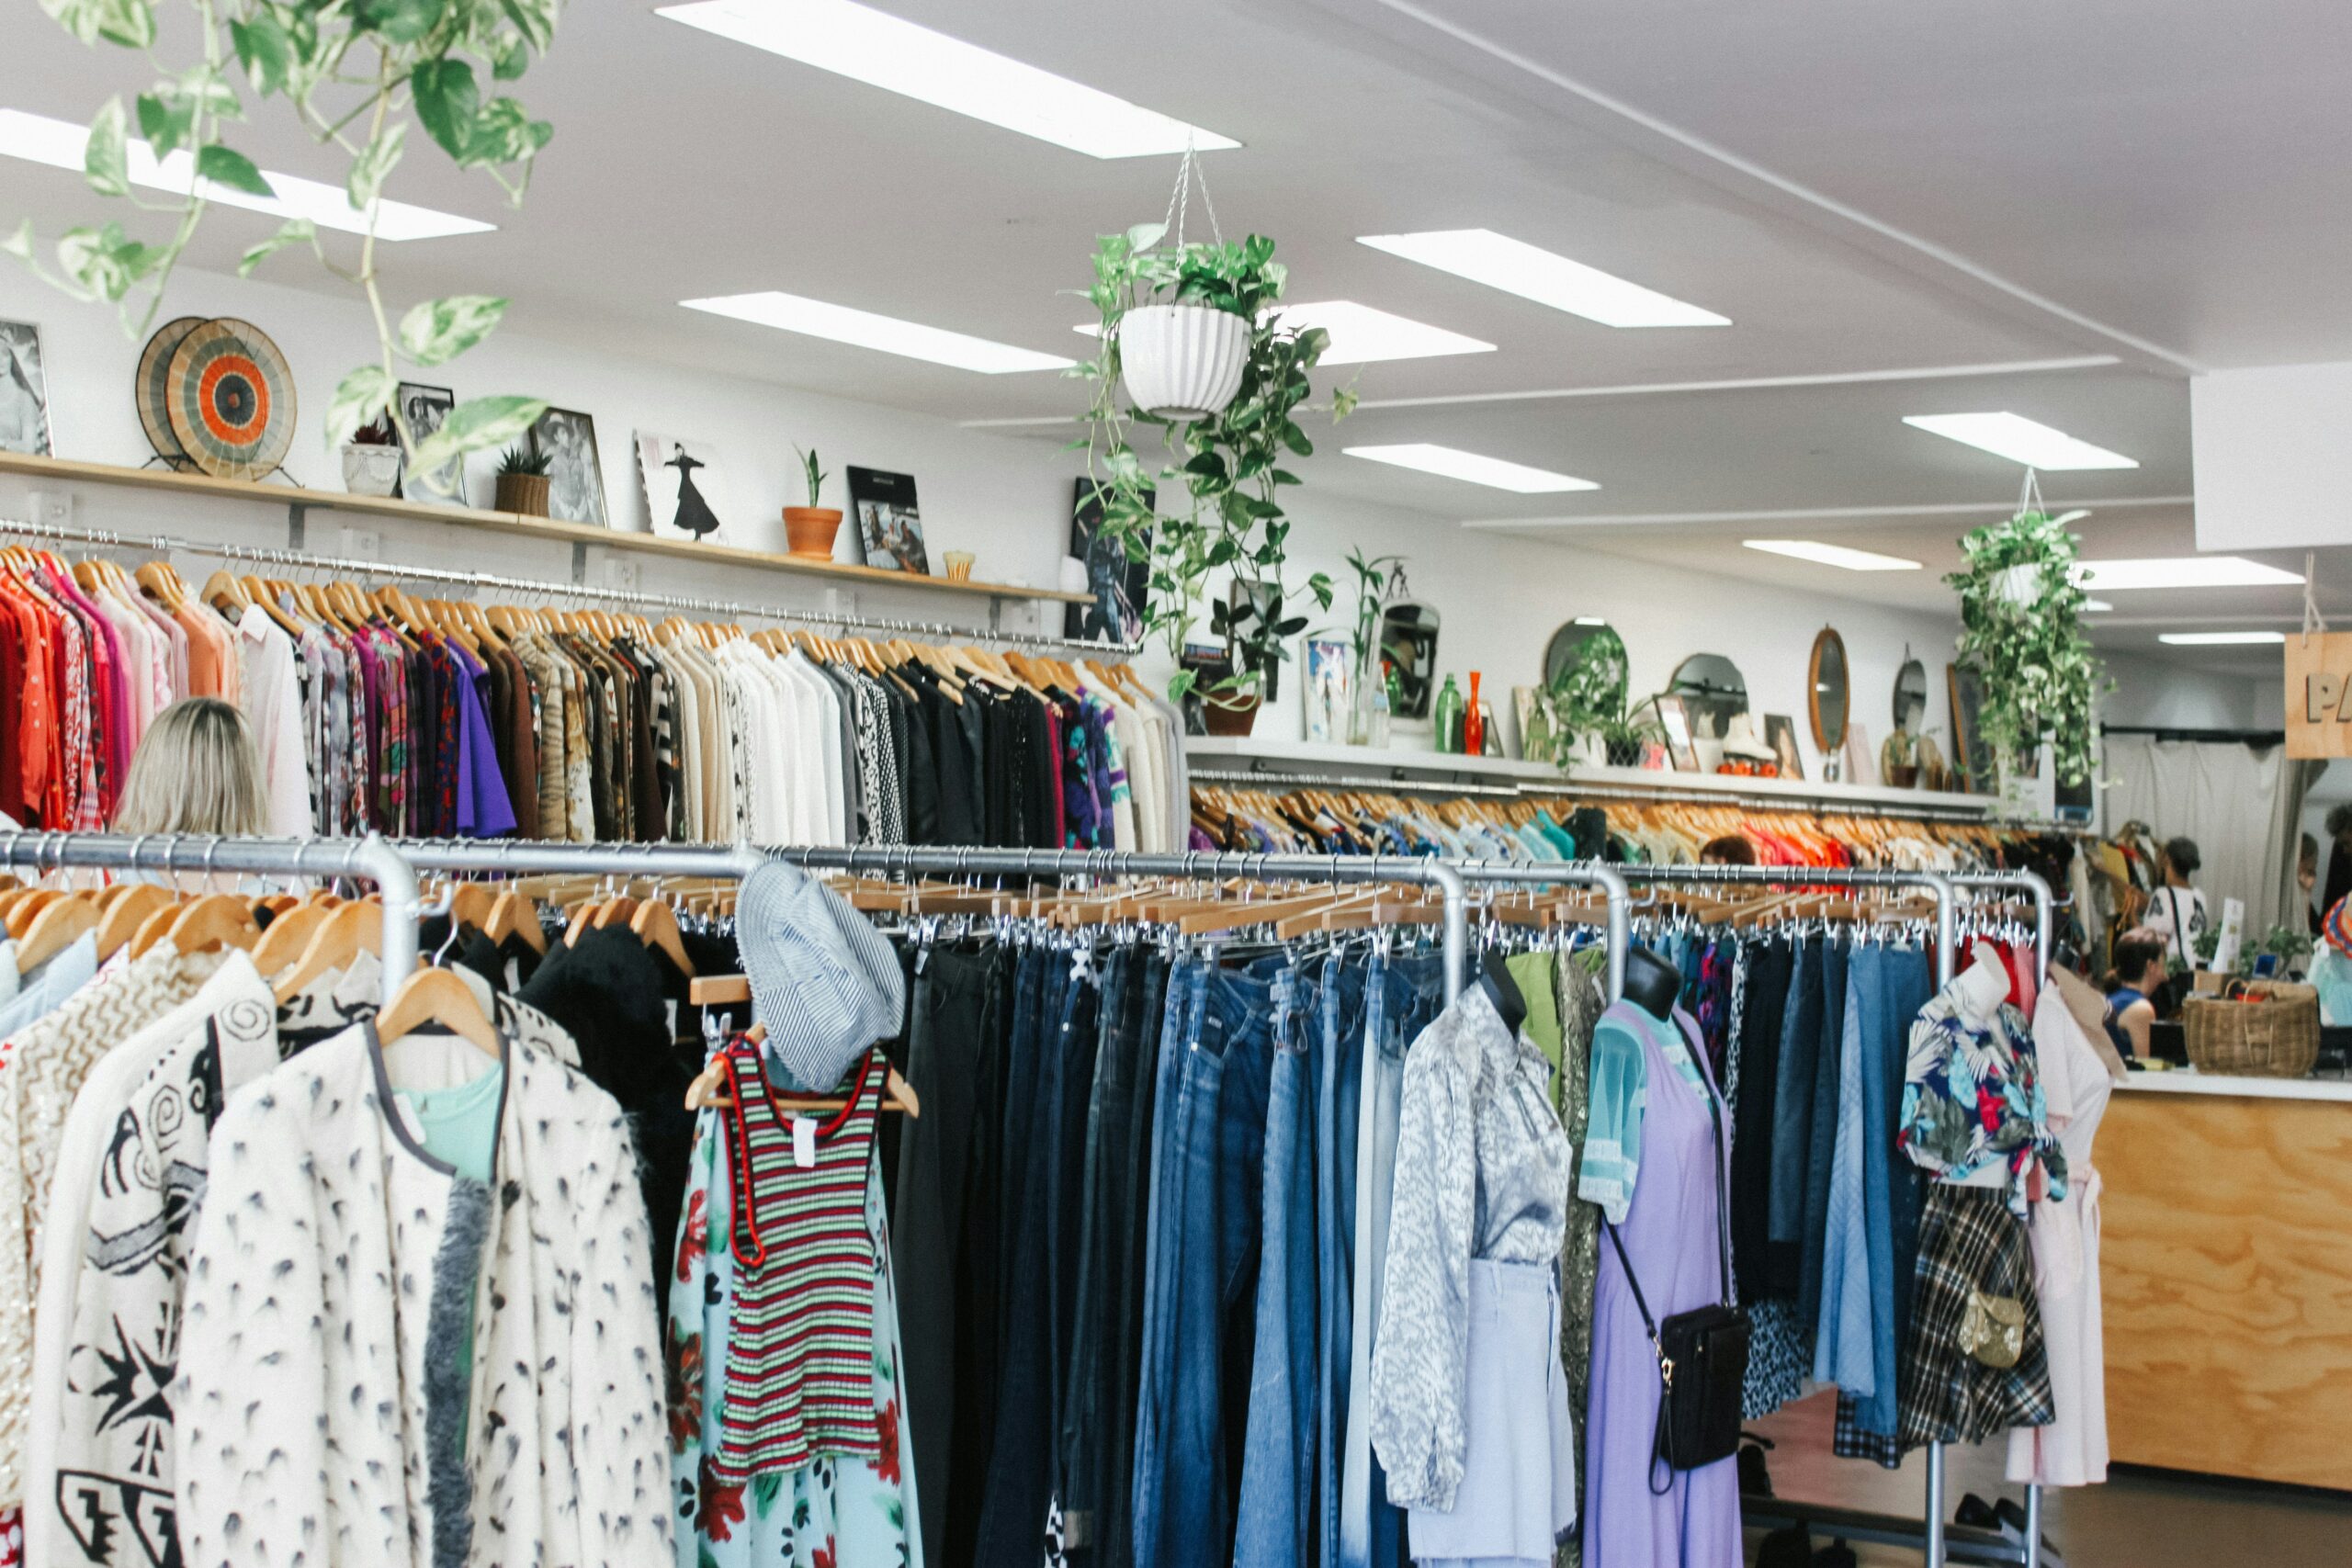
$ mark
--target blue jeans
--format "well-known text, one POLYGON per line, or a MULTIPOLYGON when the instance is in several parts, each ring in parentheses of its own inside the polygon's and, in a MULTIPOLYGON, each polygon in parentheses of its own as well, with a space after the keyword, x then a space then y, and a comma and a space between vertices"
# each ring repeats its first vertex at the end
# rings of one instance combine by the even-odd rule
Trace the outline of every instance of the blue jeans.
POLYGON ((1133 1529, 1136 1568, 1227 1568, 1233 1538, 1233 1459, 1227 1450, 1225 1411, 1244 1404, 1249 1350, 1254 1344, 1254 1298, 1269 1074, 1270 986, 1266 981, 1216 972, 1204 963, 1191 977, 1187 1030, 1155 1206, 1154 1240, 1158 1256, 1148 1314, 1145 1398, 1137 1410, 1133 1529), (1245 1388, 1228 1391, 1237 1371, 1245 1388))
MULTIPOLYGON (((1442 960, 1433 957, 1387 958, 1376 954, 1366 982, 1364 1042, 1358 1158, 1355 1268, 1348 1408, 1351 1413, 1368 1410, 1371 1349, 1377 1330, 1400 1111, 1404 1057, 1412 1041, 1442 1007, 1442 960)), ((1368 1424, 1361 1420, 1350 1422, 1345 1437, 1338 1558, 1340 1568, 1392 1568, 1401 1561, 1403 1513, 1386 1501, 1384 1473, 1371 1450, 1368 1424)))
POLYGON ((1233 1568, 1307 1568, 1317 1385, 1315 1352, 1317 1340, 1316 1100, 1312 1080, 1313 1043, 1320 1030, 1312 982, 1296 971, 1286 971, 1272 979, 1273 1046, 1262 1161, 1262 1253, 1257 1278, 1256 1325, 1233 1568))
POLYGON ((1340 1538, 1340 1513, 1350 1374, 1360 1104, 1363 1071, 1363 1035, 1367 971, 1363 962, 1337 959, 1326 962, 1319 989, 1319 1033, 1316 1047, 1317 1233, 1318 1280, 1317 1398, 1314 1474, 1315 1551, 1328 1558, 1340 1538))

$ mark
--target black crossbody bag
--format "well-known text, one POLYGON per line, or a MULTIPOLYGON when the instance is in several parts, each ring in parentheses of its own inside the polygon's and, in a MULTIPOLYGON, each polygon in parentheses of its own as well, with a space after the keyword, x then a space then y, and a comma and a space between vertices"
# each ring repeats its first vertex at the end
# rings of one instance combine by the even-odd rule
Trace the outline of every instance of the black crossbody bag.
POLYGON ((1693 1470, 1732 1456, 1738 1449, 1745 1375, 1749 1357, 1751 1326, 1746 1310, 1735 1303, 1732 1292, 1720 1102, 1709 1087, 1708 1095, 1713 1131, 1713 1160, 1718 1196, 1718 1235, 1722 1301, 1657 1321, 1651 1314, 1614 1226, 1603 1221, 1656 1351, 1663 1387, 1655 1438, 1649 1488, 1654 1496, 1671 1491, 1674 1472, 1693 1470), (1659 1470, 1666 1471, 1665 1486, 1658 1485, 1659 1470))

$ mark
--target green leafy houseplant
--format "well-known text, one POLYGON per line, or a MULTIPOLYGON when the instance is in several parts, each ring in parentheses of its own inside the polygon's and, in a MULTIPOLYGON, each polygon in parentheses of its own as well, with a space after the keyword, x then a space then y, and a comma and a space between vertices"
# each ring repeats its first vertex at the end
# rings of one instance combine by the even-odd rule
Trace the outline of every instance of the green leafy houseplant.
POLYGON ((1604 728, 1615 722, 1624 733, 1628 680, 1627 653, 1622 638, 1613 627, 1603 626, 1590 631, 1550 684, 1564 739, 1573 740, 1589 734, 1600 734, 1606 745, 1610 739, 1604 728))
POLYGON ((803 451, 796 446, 795 450, 799 459, 808 491, 808 506, 813 509, 821 506, 821 486, 829 475, 820 465, 818 454, 813 449, 803 451))
MULTIPOLYGON (((1165 225, 1148 224, 1100 239, 1093 259, 1094 283, 1084 292, 1100 315, 1100 352, 1068 373, 1093 383, 1083 446, 1105 536, 1116 539, 1130 558, 1151 565, 1146 629, 1181 660, 1212 572, 1229 570, 1239 592, 1210 606, 1211 630, 1225 637, 1235 652, 1234 671, 1209 690, 1232 706, 1271 689, 1288 643, 1307 623, 1291 611, 1292 587, 1284 581, 1290 521, 1279 493, 1301 481, 1280 465, 1286 455, 1308 456, 1314 446, 1297 420, 1311 395, 1310 375, 1329 343, 1323 329, 1286 326, 1274 310, 1287 280, 1270 238, 1161 247, 1165 225), (1247 358, 1237 394, 1224 409, 1193 419, 1170 419, 1130 406, 1121 395, 1120 322, 1128 310, 1145 303, 1195 304, 1227 311, 1250 322, 1247 358), (1167 461, 1154 473, 1132 445, 1136 424, 1160 426, 1167 461), (1156 484, 1182 479, 1190 503, 1182 515, 1159 515, 1152 503, 1156 484)), ((1306 578, 1305 590, 1323 610, 1334 601, 1331 580, 1319 571, 1306 578)), ((1168 690, 1179 701, 1194 682, 1193 672, 1179 670, 1168 690)), ((1330 405, 1336 419, 1352 409, 1353 395, 1342 390, 1330 405)))
POLYGON ((281 97, 310 136, 347 154, 346 200, 365 220, 355 263, 334 260, 312 220, 297 217, 243 254, 239 273, 248 276, 279 249, 306 244, 329 272, 364 293, 377 332, 379 357, 344 377, 327 410, 324 446, 335 450, 363 423, 388 417, 413 473, 431 473, 458 456, 518 438, 547 409, 542 400, 507 395, 458 403, 437 431, 420 439, 394 403, 401 362, 429 368, 454 360, 494 330, 508 306, 504 299, 463 294, 417 302, 392 324, 376 264, 380 190, 405 152, 412 122, 461 168, 484 170, 518 207, 553 127, 485 85, 516 80, 551 44, 563 0, 40 0, 44 10, 86 45, 118 45, 159 73, 145 92, 110 97, 93 119, 84 162, 89 186, 157 220, 157 237, 134 239, 120 222, 67 230, 54 243, 55 267, 40 260, 30 219, 0 244, 46 280, 81 300, 114 302, 130 336, 145 336, 174 270, 220 191, 274 197, 267 176, 225 139, 228 129, 273 96, 281 97), (185 152, 197 177, 187 193, 155 201, 133 191, 130 151, 135 134, 161 159, 185 152), (156 56, 160 36, 194 59, 176 70, 156 56))
POLYGON ((2052 740, 2058 778, 2071 785, 2093 771, 2092 706, 2109 683, 2082 628, 2081 617, 2087 596, 2075 580, 2078 544, 2075 536, 2042 511, 2031 510, 1967 533, 1960 542, 1968 565, 1944 580, 1959 594, 1962 626, 1958 652, 1982 669, 1984 691, 1980 722, 1996 756, 2007 764, 2028 759, 2044 739, 2052 740), (2018 567, 2031 570, 2024 592, 2003 577, 2018 567))

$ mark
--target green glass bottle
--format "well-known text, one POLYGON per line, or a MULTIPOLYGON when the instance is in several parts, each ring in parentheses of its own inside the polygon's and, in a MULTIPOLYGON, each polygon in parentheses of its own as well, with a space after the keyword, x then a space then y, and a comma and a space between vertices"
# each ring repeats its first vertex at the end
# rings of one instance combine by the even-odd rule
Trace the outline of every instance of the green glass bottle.
POLYGON ((1452 675, 1448 673, 1433 701, 1432 711, 1433 744, 1437 751, 1456 755, 1462 751, 1464 703, 1452 675))

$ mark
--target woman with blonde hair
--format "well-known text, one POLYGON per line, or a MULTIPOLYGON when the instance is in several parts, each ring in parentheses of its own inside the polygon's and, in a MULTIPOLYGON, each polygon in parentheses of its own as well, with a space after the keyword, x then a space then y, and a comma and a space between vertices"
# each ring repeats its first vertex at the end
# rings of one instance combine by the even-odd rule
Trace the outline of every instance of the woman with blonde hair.
POLYGON ((134 753, 115 813, 113 830, 123 834, 159 833, 254 835, 265 831, 266 814, 257 745, 243 714, 232 705, 215 697, 195 696, 174 703, 159 713, 134 753))

